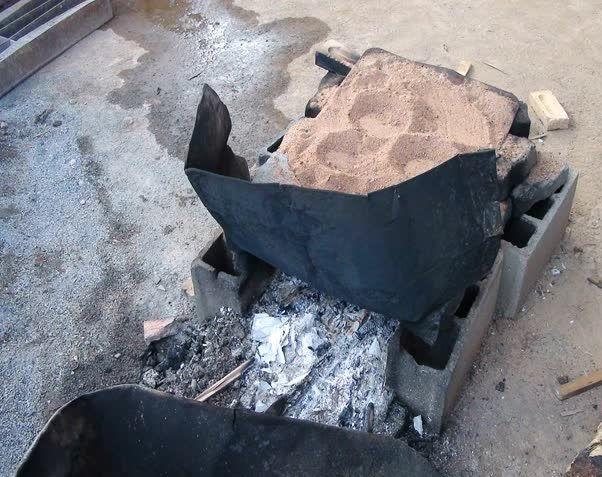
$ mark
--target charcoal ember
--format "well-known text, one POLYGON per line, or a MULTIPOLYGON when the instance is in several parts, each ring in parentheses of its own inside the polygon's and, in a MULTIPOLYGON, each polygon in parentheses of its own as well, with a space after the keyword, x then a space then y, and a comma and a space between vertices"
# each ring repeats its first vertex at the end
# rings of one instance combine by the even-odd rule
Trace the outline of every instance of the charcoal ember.
POLYGON ((567 164, 549 155, 540 155, 539 160, 533 168, 526 179, 512 191, 512 215, 516 217, 521 215, 528 211, 534 204, 549 197, 565 184, 568 179, 569 169, 567 164))
POLYGON ((186 333, 178 333, 178 334, 161 340, 155 344, 156 354, 156 358, 158 362, 157 367, 158 371, 164 371, 168 369, 176 370, 185 359, 190 348, 191 344, 186 333))
POLYGON ((339 416, 338 421, 338 425, 341 427, 352 427, 352 420, 354 413, 354 409, 350 401, 347 404, 339 416))
POLYGON ((392 401, 387 410, 386 416, 376 421, 374 426, 373 433, 384 435, 391 437, 399 437, 402 433, 405 427, 408 414, 407 410, 396 400, 392 401))

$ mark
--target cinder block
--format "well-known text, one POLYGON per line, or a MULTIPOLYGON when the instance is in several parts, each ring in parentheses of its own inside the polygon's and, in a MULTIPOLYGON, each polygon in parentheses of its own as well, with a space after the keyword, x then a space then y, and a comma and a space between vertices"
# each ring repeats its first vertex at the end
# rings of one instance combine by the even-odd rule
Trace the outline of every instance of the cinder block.
POLYGON ((569 118, 563 107, 561 105, 551 91, 547 90, 542 90, 540 91, 530 92, 528 100, 528 105, 541 121, 546 130, 565 129, 569 127, 569 118))
MULTIPOLYGON (((0 97, 71 46, 112 18, 112 9, 110 0, 87 0, 63 12, 63 10, 70 2, 61 2, 40 16, 35 18, 9 38, 13 40, 7 47, 0 51, 0 97)), ((29 8, 33 3, 27 0, 23 0, 5 11, 0 19, 7 22, 7 28, 19 22, 20 8, 29 8)), ((31 15, 32 11, 26 11, 24 15, 31 15)))
POLYGON ((504 260, 502 278, 497 309, 498 316, 509 318, 514 318, 541 274, 550 257, 562 239, 568 220, 573 201, 578 178, 578 173, 571 169, 566 183, 557 191, 548 198, 537 203, 522 216, 513 218, 506 225, 502 243, 502 249, 504 253, 504 260))
POLYGON ((387 364, 387 384, 395 393, 401 402, 408 406, 414 414, 420 414, 428 431, 438 433, 454 406, 462 386, 473 362, 480 349, 482 340, 490 324, 496 305, 502 270, 503 255, 500 250, 488 277, 467 289, 463 300, 453 317, 449 318, 444 328, 445 337, 437 341, 433 347, 429 347, 414 338, 408 338, 405 331, 399 330, 392 338, 389 344, 387 364))
POLYGON ((205 320, 217 314, 221 307, 228 307, 237 313, 244 313, 248 307, 257 297, 261 295, 269 283, 275 270, 272 266, 251 255, 241 251, 234 252, 228 249, 223 233, 219 234, 209 245, 203 249, 197 258, 192 261, 191 272, 195 296, 197 317, 201 320, 205 320))

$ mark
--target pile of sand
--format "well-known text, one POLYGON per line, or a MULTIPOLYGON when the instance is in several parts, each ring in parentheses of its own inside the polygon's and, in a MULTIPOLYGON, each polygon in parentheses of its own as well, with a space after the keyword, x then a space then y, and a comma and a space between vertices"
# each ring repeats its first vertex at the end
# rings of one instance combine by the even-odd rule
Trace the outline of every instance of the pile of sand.
POLYGON ((303 118, 289 129, 279 149, 288 159, 289 166, 300 186, 358 194, 364 194, 403 182, 436 166, 458 154, 485 148, 498 148, 509 130, 518 107, 518 102, 515 97, 479 82, 465 78, 436 67, 407 60, 379 49, 372 49, 365 52, 316 118, 303 118))

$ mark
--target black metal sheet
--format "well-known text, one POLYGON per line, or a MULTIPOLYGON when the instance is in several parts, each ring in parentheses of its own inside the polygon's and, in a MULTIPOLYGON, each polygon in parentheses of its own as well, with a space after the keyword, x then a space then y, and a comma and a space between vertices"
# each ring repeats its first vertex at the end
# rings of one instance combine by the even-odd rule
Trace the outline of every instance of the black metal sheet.
POLYGON ((17 477, 44 476, 64 477, 127 476, 133 477, 164 476, 344 476, 396 476, 435 477, 439 475, 426 460, 403 442, 390 438, 273 415, 217 407, 132 385, 123 385, 81 396, 57 411, 37 438, 17 471, 17 477))

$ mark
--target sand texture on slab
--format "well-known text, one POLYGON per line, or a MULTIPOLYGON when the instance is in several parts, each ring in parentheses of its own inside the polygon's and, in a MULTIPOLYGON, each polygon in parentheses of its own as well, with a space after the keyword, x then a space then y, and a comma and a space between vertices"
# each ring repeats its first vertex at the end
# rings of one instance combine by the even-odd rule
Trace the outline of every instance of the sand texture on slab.
POLYGON ((509 130, 519 104, 514 96, 444 69, 407 60, 380 49, 372 49, 366 51, 337 90, 331 95, 320 114, 315 118, 304 118, 290 128, 278 150, 287 156, 290 167, 300 186, 358 194, 364 194, 403 182, 444 162, 459 153, 471 152, 485 148, 498 148, 509 130))

